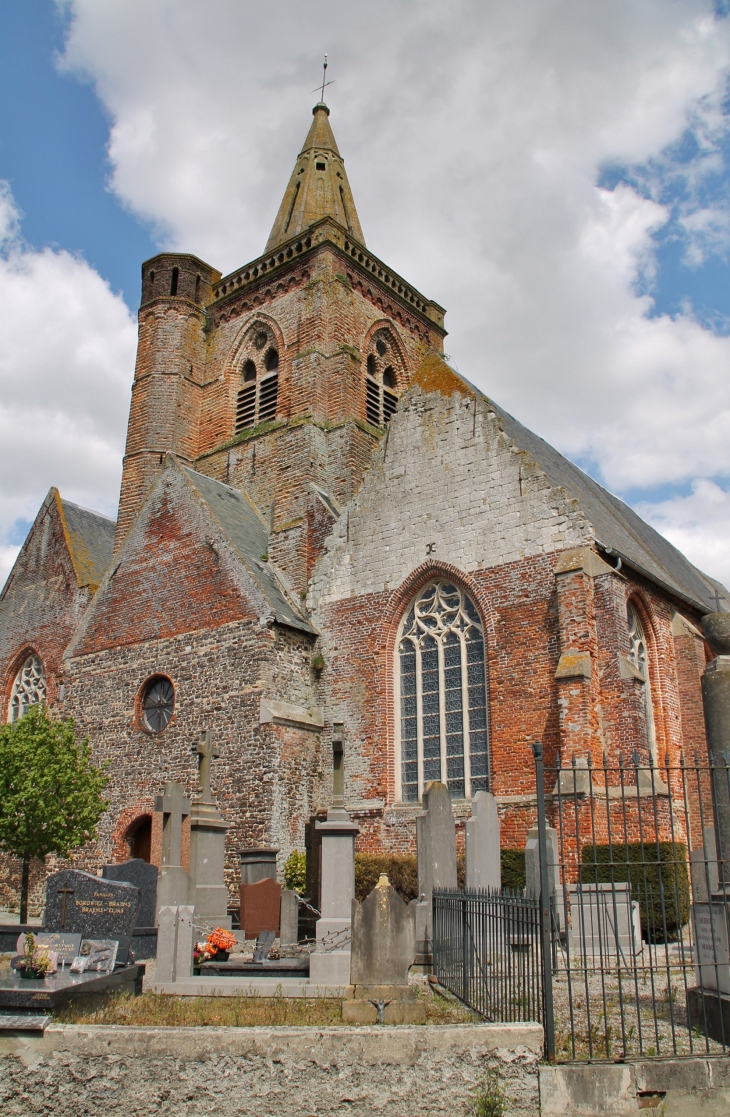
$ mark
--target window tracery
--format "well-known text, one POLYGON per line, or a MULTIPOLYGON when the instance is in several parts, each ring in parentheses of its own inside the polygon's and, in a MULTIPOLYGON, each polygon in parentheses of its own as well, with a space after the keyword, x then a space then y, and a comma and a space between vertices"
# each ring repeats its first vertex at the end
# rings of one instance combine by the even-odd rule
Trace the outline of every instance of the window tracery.
POLYGON ((629 635, 629 658, 639 673, 643 681, 647 736, 652 765, 657 763, 657 749, 656 734, 649 668, 649 654, 647 642, 643 626, 639 612, 633 604, 629 603, 627 609, 627 616, 629 635))
POLYGON ((156 676, 149 680, 145 686, 142 695, 142 714, 145 725, 152 733, 160 733, 166 728, 174 712, 175 700, 174 688, 170 680, 163 676, 156 676))
POLYGON ((12 687, 9 708, 9 721, 14 722, 25 716, 30 706, 44 702, 46 695, 46 679, 41 659, 33 652, 24 662, 17 674, 12 687))
POLYGON ((397 387, 398 377, 394 365, 399 363, 397 351, 386 330, 380 330, 375 334, 371 344, 371 350, 366 357, 366 418, 373 426, 382 427, 387 424, 396 408, 398 401, 397 387))
POLYGON ((446 782, 454 798, 467 798, 489 786, 485 651, 483 629, 477 610, 468 595, 452 582, 438 580, 430 583, 421 590, 402 623, 398 647, 400 710, 400 761, 401 799, 406 802, 418 801, 426 784, 433 779, 446 782))
POLYGON ((278 381, 279 355, 274 338, 270 331, 260 327, 254 334, 250 342, 240 367, 240 373, 242 385, 237 394, 235 429, 236 434, 261 423, 273 421, 276 417, 278 398, 278 381))

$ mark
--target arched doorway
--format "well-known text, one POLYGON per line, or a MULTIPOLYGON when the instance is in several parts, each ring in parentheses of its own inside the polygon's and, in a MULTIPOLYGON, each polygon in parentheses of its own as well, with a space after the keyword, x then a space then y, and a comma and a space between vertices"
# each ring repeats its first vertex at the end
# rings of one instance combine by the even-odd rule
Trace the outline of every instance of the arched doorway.
POLYGON ((152 817, 148 815, 144 815, 134 820, 124 836, 129 848, 129 854, 131 858, 139 858, 149 863, 151 859, 152 817))

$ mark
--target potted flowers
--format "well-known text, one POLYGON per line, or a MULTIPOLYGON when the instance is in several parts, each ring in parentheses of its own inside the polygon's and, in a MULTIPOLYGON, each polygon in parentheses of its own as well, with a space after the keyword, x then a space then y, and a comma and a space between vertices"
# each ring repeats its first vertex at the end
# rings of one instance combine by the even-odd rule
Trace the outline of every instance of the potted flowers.
POLYGON ((194 972, 199 972, 200 964, 211 960, 222 961, 228 961, 229 953, 237 943, 236 937, 228 930, 218 927, 208 934, 207 939, 195 944, 193 957, 194 967, 194 972))
POLYGON ((43 979, 48 973, 56 972, 55 959, 53 954, 43 947, 38 947, 35 937, 30 931, 25 934, 24 952, 17 962, 16 968, 21 978, 28 979, 43 979))

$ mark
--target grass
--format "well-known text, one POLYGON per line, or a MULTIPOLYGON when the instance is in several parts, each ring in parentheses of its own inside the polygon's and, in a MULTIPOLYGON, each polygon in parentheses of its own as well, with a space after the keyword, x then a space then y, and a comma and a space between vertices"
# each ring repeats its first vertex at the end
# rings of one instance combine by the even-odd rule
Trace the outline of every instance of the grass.
MULTIPOLYGON (((342 1026, 340 999, 308 999, 277 997, 268 998, 252 996, 184 998, 152 993, 145 993, 136 997, 124 994, 85 999, 85 1003, 68 1004, 53 1012, 53 1018, 57 1023, 169 1027, 212 1026, 248 1027, 253 1026, 342 1026)), ((469 1010, 428 992, 425 996, 427 1024, 468 1023, 477 1018, 469 1010)))

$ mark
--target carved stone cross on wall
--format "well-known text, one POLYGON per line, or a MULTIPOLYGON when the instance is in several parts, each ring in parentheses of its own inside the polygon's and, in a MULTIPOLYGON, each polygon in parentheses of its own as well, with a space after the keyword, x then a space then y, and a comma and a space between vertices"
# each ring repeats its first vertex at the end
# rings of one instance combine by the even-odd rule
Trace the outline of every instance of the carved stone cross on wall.
POLYGON ((200 793, 202 801, 207 802, 212 801, 211 780, 211 770, 212 760, 219 757, 220 753, 213 743, 211 730, 207 729, 202 733, 197 748, 199 760, 199 771, 200 793))

